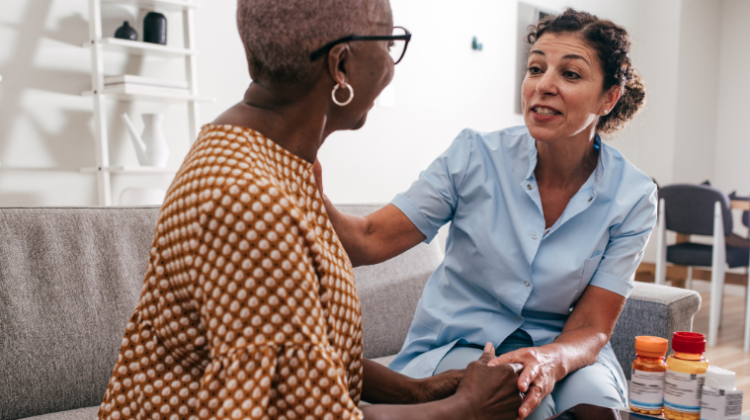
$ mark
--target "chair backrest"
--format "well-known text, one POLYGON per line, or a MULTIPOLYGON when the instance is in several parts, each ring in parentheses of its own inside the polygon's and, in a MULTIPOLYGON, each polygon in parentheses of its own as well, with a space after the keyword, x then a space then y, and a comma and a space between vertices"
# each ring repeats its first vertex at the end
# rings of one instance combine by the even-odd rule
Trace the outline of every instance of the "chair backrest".
MULTIPOLYGON (((0 364, 0 420, 14 420, 44 414, 99 405, 112 372, 126 324, 140 296, 145 270, 158 216, 158 207, 110 208, 0 208, 0 364)), ((423 243, 387 263, 355 269, 355 277, 362 305, 365 356, 373 358, 397 353, 402 346, 425 283, 443 258, 436 240, 429 245, 423 243)), ((378 209, 381 205, 361 206, 338 206, 343 212, 364 215, 378 209)))
POLYGON ((665 200, 665 211, 666 229, 684 234, 707 235, 713 235, 714 208, 717 201, 721 204, 725 236, 729 236, 732 231, 732 217, 729 198, 726 194, 719 190, 707 185, 677 184, 661 187, 659 191, 659 198, 665 200))

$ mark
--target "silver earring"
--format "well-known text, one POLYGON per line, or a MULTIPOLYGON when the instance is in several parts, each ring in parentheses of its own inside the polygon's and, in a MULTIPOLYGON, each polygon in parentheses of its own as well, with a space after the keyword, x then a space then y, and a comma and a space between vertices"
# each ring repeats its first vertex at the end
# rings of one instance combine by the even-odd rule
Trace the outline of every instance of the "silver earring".
POLYGON ((610 111, 611 110, 605 110, 604 113, 604 115, 608 115, 610 111))
POLYGON ((344 102, 339 102, 336 97, 336 93, 340 86, 339 84, 336 84, 332 92, 332 98, 334 103, 339 106, 346 106, 351 103, 354 97, 354 95, 353 88, 348 83, 344 83, 345 87, 349 90, 349 99, 344 102))

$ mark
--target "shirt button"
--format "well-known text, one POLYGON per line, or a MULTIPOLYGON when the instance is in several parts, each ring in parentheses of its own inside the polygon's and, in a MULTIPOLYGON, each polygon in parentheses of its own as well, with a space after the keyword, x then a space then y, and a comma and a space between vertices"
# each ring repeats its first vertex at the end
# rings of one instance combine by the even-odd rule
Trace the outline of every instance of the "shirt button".
POLYGON ((590 197, 588 201, 591 202, 593 199, 593 197, 590 197))
POLYGON ((527 184, 527 188, 528 190, 532 190, 532 186, 529 184, 527 184))
POLYGON ((531 237, 534 241, 535 240, 537 239, 537 235, 536 234, 532 234, 531 237))
POLYGON ((527 287, 531 286, 530 285, 530 282, 528 281, 524 281, 524 285, 527 287))

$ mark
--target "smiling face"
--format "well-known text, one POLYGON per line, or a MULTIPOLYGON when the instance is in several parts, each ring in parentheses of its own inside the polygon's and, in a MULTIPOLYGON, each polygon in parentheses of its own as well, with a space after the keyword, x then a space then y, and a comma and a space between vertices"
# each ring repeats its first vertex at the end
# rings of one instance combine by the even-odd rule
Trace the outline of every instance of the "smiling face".
POLYGON ((538 141, 549 142, 572 137, 583 132, 593 133, 599 117, 614 107, 619 97, 620 88, 616 86, 607 92, 603 91, 603 73, 595 50, 586 44, 584 40, 574 33, 546 33, 539 38, 531 48, 526 75, 522 87, 522 106, 525 122, 532 137, 538 141))

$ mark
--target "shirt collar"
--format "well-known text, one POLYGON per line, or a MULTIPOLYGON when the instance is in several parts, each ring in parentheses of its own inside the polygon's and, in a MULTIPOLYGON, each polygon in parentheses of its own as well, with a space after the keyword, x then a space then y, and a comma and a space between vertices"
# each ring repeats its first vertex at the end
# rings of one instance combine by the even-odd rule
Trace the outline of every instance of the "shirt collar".
MULTIPOLYGON (((597 132, 594 139, 594 148, 599 149, 598 162, 594 174, 593 184, 592 189, 595 190, 599 184, 605 173, 604 155, 606 146, 602 141, 597 132)), ((529 165, 525 180, 526 181, 533 179, 535 168, 538 162, 538 151, 536 147, 536 140, 529 135, 529 165)))

